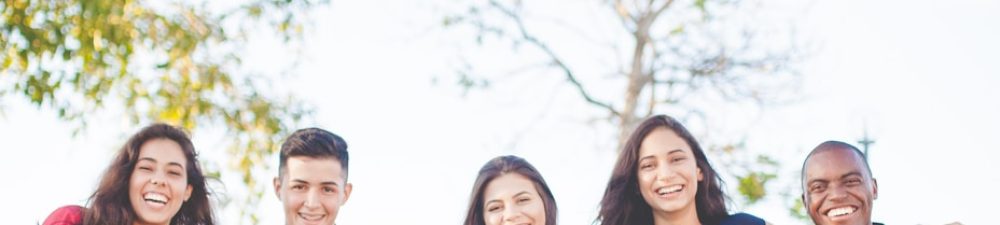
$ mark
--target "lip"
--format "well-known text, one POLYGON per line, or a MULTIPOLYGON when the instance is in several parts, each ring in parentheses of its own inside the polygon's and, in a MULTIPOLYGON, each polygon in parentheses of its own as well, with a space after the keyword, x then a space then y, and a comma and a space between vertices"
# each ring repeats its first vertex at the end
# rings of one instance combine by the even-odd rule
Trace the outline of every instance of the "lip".
POLYGON ((666 185, 657 187, 653 189, 653 194, 659 198, 663 198, 667 199, 670 198, 674 198, 680 195, 681 192, 684 191, 685 185, 681 184, 675 184, 673 185, 666 185), (661 194, 662 189, 666 189, 668 190, 676 188, 676 191, 670 192, 671 193, 661 194))
POLYGON ((325 214, 321 214, 301 213, 301 212, 297 214, 298 221, 299 220, 303 222, 303 224, 319 224, 325 219, 327 215, 325 214))
POLYGON ((163 193, 154 191, 143 192, 140 197, 145 206, 150 208, 159 210, 165 208, 168 203, 170 202, 171 198, 167 195, 163 193), (150 198, 156 198, 161 196, 163 200, 161 203, 150 200, 150 198))

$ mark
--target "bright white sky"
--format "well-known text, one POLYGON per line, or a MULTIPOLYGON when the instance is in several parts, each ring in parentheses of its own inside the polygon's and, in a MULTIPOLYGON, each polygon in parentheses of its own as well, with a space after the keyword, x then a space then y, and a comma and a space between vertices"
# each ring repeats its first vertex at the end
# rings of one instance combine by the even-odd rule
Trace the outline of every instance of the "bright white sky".
MULTIPOLYGON (((485 91, 473 91, 464 97, 454 82, 458 52, 480 51, 473 48, 459 48, 456 43, 469 41, 473 36, 439 30, 441 15, 453 1, 340 1, 317 11, 316 32, 308 35, 299 74, 276 79, 276 91, 289 91, 316 106, 315 124, 344 136, 351 147, 350 172, 356 190, 338 218, 339 224, 460 224, 477 169, 491 157, 509 154, 520 155, 539 168, 556 195, 561 224, 589 224, 593 219, 614 159, 614 130, 607 124, 587 123, 603 114, 586 104, 559 75, 531 72, 499 83, 485 91)), ((996 61, 1000 46, 1000 2, 983 0, 923 1, 774 1, 764 5, 771 16, 801 23, 800 32, 819 48, 803 65, 802 103, 772 108, 748 117, 735 110, 718 112, 720 123, 746 129, 747 149, 773 154, 783 165, 779 184, 798 182, 798 167, 806 152, 818 143, 831 139, 853 142, 860 137, 865 122, 876 141, 870 157, 881 195, 875 203, 875 220, 891 224, 941 224, 958 221, 968 224, 988 224, 1000 196, 993 194, 1000 181, 996 162, 1000 131, 1000 65, 996 61)), ((1 101, 4 113, 0 121, 0 135, 8 155, 0 158, 0 170, 7 181, 0 189, 13 204, 4 207, 4 220, 13 225, 38 223, 59 205, 84 204, 114 152, 136 128, 112 113, 97 115, 85 134, 73 138, 68 123, 58 121, 54 112, 28 105, 25 100, 6 98, 1 101)), ((764 202, 742 209, 778 224, 799 224, 790 218, 780 196, 782 186, 776 186, 764 202)), ((225 148, 217 132, 194 133, 195 144, 206 160, 225 167, 225 148)), ((272 71, 270 61, 287 59, 283 46, 253 44, 248 66, 272 71)), ((279 203, 270 190, 259 207, 263 224, 280 224, 283 219, 279 203)), ((596 12, 595 3, 565 0, 538 11, 582 14, 596 12)), ((505 45, 480 50, 495 57, 498 65, 518 60, 502 56, 505 45)), ((234 206, 220 214, 222 224, 233 224, 234 206)), ((619 88, 620 83, 589 83, 599 90, 619 88)), ((729 196, 736 197, 735 182, 727 179, 729 196)), ((231 187, 240 185, 231 173, 225 182, 231 187)), ((241 199, 238 191, 217 190, 241 199)), ((695 133, 706 134, 703 128, 691 127, 695 133)), ((476 65, 491 67, 482 60, 476 65)))

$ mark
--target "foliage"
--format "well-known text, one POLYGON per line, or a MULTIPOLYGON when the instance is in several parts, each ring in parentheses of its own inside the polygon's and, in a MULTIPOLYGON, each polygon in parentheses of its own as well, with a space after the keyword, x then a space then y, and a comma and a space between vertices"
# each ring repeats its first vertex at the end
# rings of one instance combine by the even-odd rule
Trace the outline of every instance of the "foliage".
MULTIPOLYGON (((93 115, 110 110, 121 110, 133 124, 145 124, 156 120, 181 126, 193 132, 211 127, 224 127, 230 143, 228 153, 250 193, 241 206, 242 218, 257 224, 253 211, 268 182, 261 182, 254 177, 269 177, 257 174, 267 169, 267 159, 275 150, 280 139, 299 121, 310 116, 311 109, 291 96, 284 96, 262 84, 268 79, 241 69, 241 49, 261 27, 266 27, 285 43, 296 41, 302 34, 309 9, 329 1, 291 0, 253 0, 232 7, 221 1, 51 0, 3 0, 0 4, 0 76, 0 97, 16 98, 25 97, 34 105, 55 109, 60 119, 77 124, 79 132, 93 115)), ((210 171, 211 176, 219 177, 218 171, 210 171)))

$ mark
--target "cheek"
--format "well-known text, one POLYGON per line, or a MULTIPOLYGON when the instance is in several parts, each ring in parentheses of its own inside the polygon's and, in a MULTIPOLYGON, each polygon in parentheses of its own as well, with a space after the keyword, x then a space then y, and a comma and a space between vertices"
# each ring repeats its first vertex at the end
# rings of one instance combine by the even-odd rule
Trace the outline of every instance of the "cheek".
POLYGON ((340 200, 339 195, 323 195, 325 196, 321 196, 320 200, 328 213, 335 213, 339 210, 340 204, 340 200))
POLYGON ((183 196, 187 187, 187 183, 185 179, 181 181, 175 181, 170 183, 174 196, 184 197, 183 196))
POLYGON ((872 192, 870 192, 863 187, 859 186, 860 187, 851 188, 849 192, 850 194, 851 195, 859 201, 869 204, 871 203, 871 199, 873 199, 872 195, 870 193, 872 192))
POLYGON ((823 199, 819 196, 815 194, 809 194, 806 198, 805 200, 808 205, 808 210, 812 212, 817 213, 819 208, 820 208, 822 201, 819 199, 823 199))
POLYGON ((544 203, 540 201, 536 201, 536 204, 533 204, 531 208, 531 214, 533 218, 537 223, 536 224, 544 225, 545 219, 546 219, 545 214, 545 208, 544 203))
POLYGON ((485 212, 484 215, 484 223, 487 225, 499 225, 501 221, 501 214, 497 213, 493 213, 485 212))
POLYGON ((654 174, 650 172, 646 172, 640 171, 637 174, 637 182, 640 188, 640 190, 645 190, 643 189, 649 188, 654 179, 654 174))
POLYGON ((298 206, 302 205, 303 200, 303 196, 301 193, 297 193, 287 189, 281 189, 282 195, 281 201, 285 206, 286 209, 295 210, 298 206))
POLYGON ((129 179, 128 184, 129 184, 128 188, 129 192, 136 192, 136 193, 140 192, 143 185, 148 182, 148 178, 138 173, 133 172, 129 179))
POLYGON ((685 174, 688 176, 689 180, 693 180, 697 181, 700 176, 699 175, 699 169, 694 161, 689 161, 689 163, 685 163, 680 165, 679 164, 677 169, 682 170, 684 175, 685 174))

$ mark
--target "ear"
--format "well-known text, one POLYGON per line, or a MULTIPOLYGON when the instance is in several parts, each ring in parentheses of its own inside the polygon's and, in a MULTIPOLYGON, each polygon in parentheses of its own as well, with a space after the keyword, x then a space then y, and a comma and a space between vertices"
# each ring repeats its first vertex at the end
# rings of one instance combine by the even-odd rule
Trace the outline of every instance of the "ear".
POLYGON ((704 179, 703 174, 700 168, 696 166, 697 175, 697 179, 699 182, 703 180, 704 179))
POLYGON ((189 183, 186 187, 186 189, 184 195, 184 202, 188 201, 191 196, 193 189, 193 188, 189 183))
POLYGON ((871 179, 872 183, 872 189, 873 199, 877 199, 878 197, 878 193, 877 182, 875 178, 873 178, 871 179))
POLYGON ((808 209, 809 205, 808 206, 809 202, 806 200, 805 195, 804 193, 800 195, 800 200, 803 204, 803 205, 806 209, 806 211, 810 210, 808 209))
POLYGON ((340 201, 340 205, 344 205, 346 203, 350 196, 352 192, 353 187, 352 183, 346 183, 344 189, 344 196, 341 202, 340 201))
POLYGON ((281 182, 280 177, 274 177, 273 179, 273 183, 274 191, 278 199, 281 200, 281 191, 280 193, 281 182))

